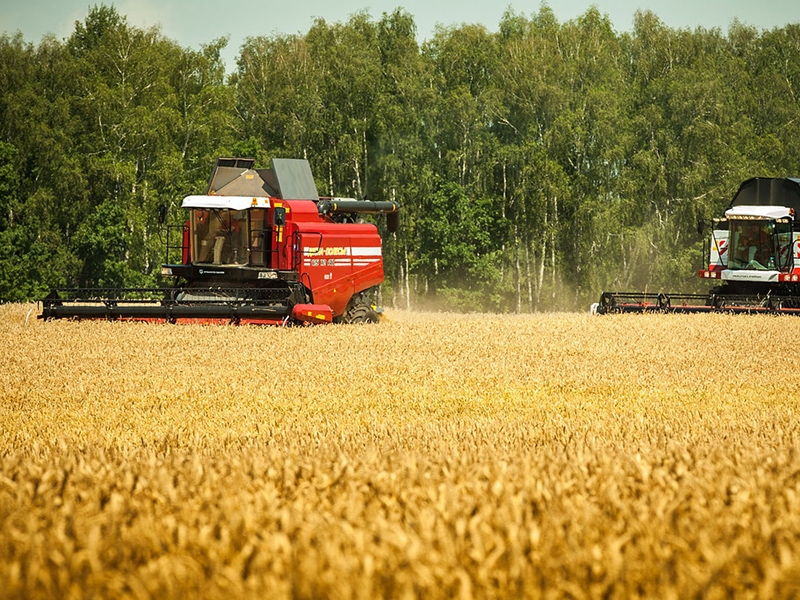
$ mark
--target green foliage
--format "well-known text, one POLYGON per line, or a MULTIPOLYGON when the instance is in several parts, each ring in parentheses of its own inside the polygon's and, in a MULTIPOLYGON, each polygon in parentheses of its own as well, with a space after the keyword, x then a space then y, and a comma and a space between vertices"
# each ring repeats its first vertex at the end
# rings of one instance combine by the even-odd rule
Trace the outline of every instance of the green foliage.
POLYGON ((13 223, 14 215, 14 211, 16 207, 17 189, 16 163, 18 156, 18 150, 13 145, 0 140, 0 232, 8 229, 13 223))
POLYGON ((478 23, 441 28, 420 47, 413 16, 401 9, 374 19, 364 11, 339 24, 316 20, 306 33, 249 38, 240 50, 236 71, 226 78, 220 54, 228 39, 215 39, 198 50, 184 49, 154 29, 134 28, 113 6, 94 6, 64 42, 48 36, 36 47, 17 36, 0 35, 0 299, 36 299, 54 285, 138 285, 153 281, 162 257, 155 214, 162 202, 177 220, 182 196, 201 190, 217 155, 252 156, 265 165, 271 157, 308 157, 321 193, 395 200, 402 206, 402 228, 385 236, 386 301, 408 306, 422 301, 446 308, 530 311, 587 305, 604 289, 697 290, 702 284, 693 275, 703 257, 695 222, 720 214, 741 181, 751 176, 797 176, 800 150, 793 137, 800 110, 800 24, 764 31, 735 22, 728 31, 670 29, 651 12, 637 12, 632 32, 619 33, 596 7, 563 24, 546 5, 529 16, 507 10, 494 33, 478 23))
POLYGON ((46 37, 37 48, 23 43, 20 37, 0 36, 0 171, 0 298, 6 300, 40 299, 53 286, 139 285, 152 281, 164 253, 157 236, 156 207, 163 202, 175 208, 183 195, 193 192, 207 179, 209 164, 233 139, 232 93, 224 81, 224 71, 219 54, 227 40, 216 40, 199 51, 184 50, 154 30, 134 28, 113 7, 95 6, 64 43, 46 37))
POLYGON ((451 299, 459 299, 454 308, 470 308, 474 310, 488 307, 499 308, 497 295, 500 278, 500 252, 497 248, 497 240, 502 239, 507 224, 495 216, 496 212, 490 200, 471 198, 463 187, 455 183, 440 183, 435 191, 426 202, 426 217, 417 228, 418 258, 414 265, 414 270, 430 281, 432 292, 445 291, 451 299), (471 295, 477 298, 465 302, 471 295))
POLYGON ((76 21, 74 31, 68 42, 69 49, 75 56, 82 57, 92 51, 102 47, 108 40, 108 36, 113 34, 125 21, 117 12, 115 8, 103 5, 95 6, 90 9, 86 19, 83 23, 76 21))
POLYGON ((80 226, 75 236, 75 244, 84 260, 79 284, 83 286, 114 287, 123 287, 127 285, 142 286, 146 284, 146 279, 141 272, 135 269, 135 262, 130 252, 129 231, 132 225, 121 205, 113 200, 107 200, 98 206, 94 211, 80 226))

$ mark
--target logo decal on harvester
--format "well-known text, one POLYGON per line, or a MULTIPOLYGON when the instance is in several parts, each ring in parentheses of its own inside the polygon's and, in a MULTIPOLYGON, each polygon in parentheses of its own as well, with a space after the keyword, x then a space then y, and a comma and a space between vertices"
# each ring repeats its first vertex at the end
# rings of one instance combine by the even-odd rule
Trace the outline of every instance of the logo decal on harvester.
POLYGON ((382 252, 380 247, 329 247, 325 248, 309 247, 303 247, 304 256, 303 261, 304 266, 340 267, 365 266, 380 263, 381 261, 382 252))
POLYGON ((204 269, 200 268, 199 270, 199 274, 202 275, 208 274, 215 275, 224 275, 226 271, 204 269))
POLYGON ((324 256, 344 256, 349 254, 350 248, 344 247, 327 247, 325 248, 305 248, 305 253, 309 255, 324 256))

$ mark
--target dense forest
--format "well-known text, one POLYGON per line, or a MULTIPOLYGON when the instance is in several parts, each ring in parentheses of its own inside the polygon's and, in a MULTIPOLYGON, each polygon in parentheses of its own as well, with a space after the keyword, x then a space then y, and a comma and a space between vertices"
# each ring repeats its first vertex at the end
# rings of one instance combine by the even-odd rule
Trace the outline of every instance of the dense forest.
POLYGON ((42 298, 51 287, 155 285, 164 255, 156 207, 167 204, 172 221, 181 220, 180 201, 185 195, 202 192, 216 156, 252 156, 265 167, 271 157, 307 157, 322 194, 398 201, 402 207, 401 231, 385 235, 387 281, 382 292, 384 305, 526 312, 588 305, 604 289, 696 290, 703 244, 696 223, 720 213, 744 178, 800 174, 800 144, 794 136, 800 123, 800 23, 768 31, 733 22, 728 31, 670 29, 651 12, 637 12, 630 32, 618 32, 597 8, 561 24, 547 6, 528 16, 508 10, 494 32, 479 24, 442 27, 424 44, 418 42, 413 16, 400 9, 375 19, 366 13, 354 14, 346 24, 316 20, 306 33, 249 38, 240 49, 235 70, 227 75, 220 54, 228 40, 212 40, 198 51, 181 47, 158 30, 133 27, 112 7, 96 6, 65 40, 45 36, 37 45, 12 32, 0 35, 0 300, 13 301, 42 298))

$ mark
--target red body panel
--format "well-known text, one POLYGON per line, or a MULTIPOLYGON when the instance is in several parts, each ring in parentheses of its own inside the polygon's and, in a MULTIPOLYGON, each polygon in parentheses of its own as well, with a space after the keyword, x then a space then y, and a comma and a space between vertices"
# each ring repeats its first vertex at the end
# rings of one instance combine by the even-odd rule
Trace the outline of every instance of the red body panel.
POLYGON ((315 323, 331 323, 333 316, 330 307, 326 305, 312 304, 298 304, 293 307, 292 314, 292 318, 302 322, 315 323))
MULTIPOLYGON (((315 203, 308 201, 282 201, 283 206, 287 209, 287 223, 278 244, 282 268, 297 270, 302 283, 312 291, 314 304, 329 305, 335 317, 344 314, 348 302, 353 295, 381 283, 384 279, 381 239, 375 225, 367 223, 336 223, 318 214, 315 203)), ((276 237, 280 239, 281 233, 276 231, 276 237)))

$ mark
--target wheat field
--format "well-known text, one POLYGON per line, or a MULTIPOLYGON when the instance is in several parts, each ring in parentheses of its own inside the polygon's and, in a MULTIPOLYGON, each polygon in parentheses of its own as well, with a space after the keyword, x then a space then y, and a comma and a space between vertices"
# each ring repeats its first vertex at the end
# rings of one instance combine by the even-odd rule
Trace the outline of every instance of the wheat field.
POLYGON ((40 322, 34 305, 5 305, 0 308, 0 593, 2 598, 731 598, 800 597, 800 464, 798 319, 791 317, 703 315, 458 315, 391 311, 380 325, 279 328, 91 322, 40 322))

